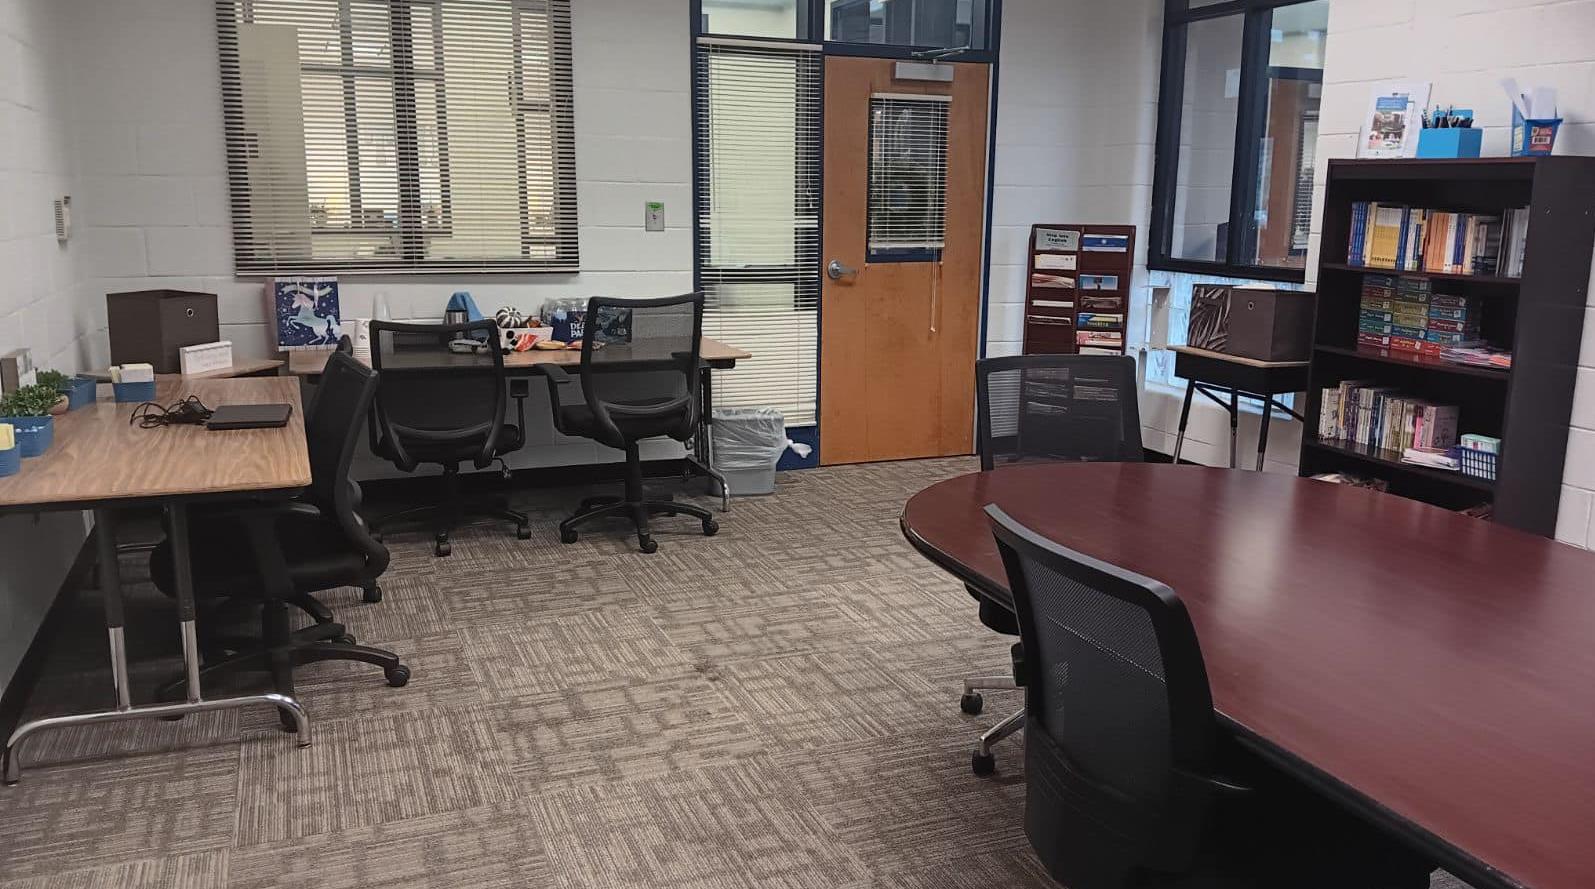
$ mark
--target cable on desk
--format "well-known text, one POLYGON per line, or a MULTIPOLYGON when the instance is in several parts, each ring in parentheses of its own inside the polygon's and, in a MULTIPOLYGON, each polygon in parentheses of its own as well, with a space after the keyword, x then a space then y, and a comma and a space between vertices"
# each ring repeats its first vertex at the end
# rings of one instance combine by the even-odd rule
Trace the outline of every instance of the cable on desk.
POLYGON ((165 427, 171 425, 203 425, 213 415, 213 410, 208 407, 195 395, 166 406, 154 402, 145 402, 136 406, 130 416, 130 425, 136 422, 140 427, 145 429, 165 427))

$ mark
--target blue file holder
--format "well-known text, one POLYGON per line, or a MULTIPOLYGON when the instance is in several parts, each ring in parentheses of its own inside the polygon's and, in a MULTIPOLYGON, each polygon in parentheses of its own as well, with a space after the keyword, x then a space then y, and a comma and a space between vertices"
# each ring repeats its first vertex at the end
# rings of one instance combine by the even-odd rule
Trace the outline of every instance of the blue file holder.
POLYGON ((140 403, 152 401, 156 398, 156 385, 154 381, 143 382, 113 383, 115 401, 119 403, 140 403))
POLYGON ((1552 154, 1556 137, 1563 119, 1525 119, 1514 104, 1512 129, 1511 156, 1518 157, 1548 156, 1552 154))
POLYGON ((1449 158, 1477 158, 1481 156, 1483 130, 1471 128, 1430 128, 1421 130, 1417 150, 1417 157, 1434 159, 1449 158))

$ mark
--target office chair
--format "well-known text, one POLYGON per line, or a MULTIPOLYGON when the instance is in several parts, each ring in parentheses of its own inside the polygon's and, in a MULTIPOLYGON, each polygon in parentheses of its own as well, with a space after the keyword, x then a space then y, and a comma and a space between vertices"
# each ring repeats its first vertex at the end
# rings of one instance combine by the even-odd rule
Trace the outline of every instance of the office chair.
POLYGON ((633 521, 642 553, 654 553, 658 547, 650 533, 649 516, 686 514, 700 519, 703 535, 713 536, 720 528, 707 510, 671 500, 645 499, 638 441, 663 435, 684 443, 696 434, 699 405, 699 374, 703 305, 702 293, 638 301, 595 297, 588 302, 581 357, 579 393, 572 377, 559 365, 546 364, 541 367, 548 379, 555 427, 563 434, 588 438, 626 452, 624 496, 590 498, 560 526, 561 540, 568 544, 578 540, 577 527, 602 518, 625 515, 633 521), (631 319, 624 335, 600 334, 600 315, 631 319))
POLYGON ((442 557, 451 554, 450 534, 468 514, 515 523, 518 539, 531 537, 527 515, 509 508, 507 495, 466 503, 460 491, 459 466, 467 462, 482 470, 499 461, 505 483, 512 477, 502 457, 523 447, 525 420, 524 400, 529 391, 523 382, 515 395, 518 425, 505 422, 508 394, 503 358, 494 321, 486 320, 461 324, 411 324, 373 320, 370 325, 372 366, 383 375, 370 426, 370 449, 407 473, 424 463, 441 466, 441 492, 436 502, 408 508, 377 521, 378 536, 401 524, 421 524, 433 530, 435 555, 442 557), (478 339, 485 347, 465 353, 452 351, 451 341, 478 339))
POLYGON ((1012 590, 1024 645, 1027 705, 1025 829, 1037 854, 1054 878, 1073 889, 1125 889, 1129 887, 1360 887, 1388 889, 1427 887, 1432 865, 1274 772, 1219 732, 1196 630, 1176 592, 1163 584, 1068 549, 1034 533, 993 504, 986 508, 1012 590))
MULTIPOLYGON (((1059 461, 1139 462, 1143 460, 1135 362, 1129 356, 1025 355, 982 359, 976 363, 977 403, 977 447, 983 471, 1017 463, 1059 461)), ((1024 726, 1024 708, 1004 719, 981 736, 972 760, 975 774, 988 775, 996 769, 991 746, 1024 726)), ((972 716, 984 709, 980 690, 1011 690, 1018 686, 1013 676, 967 678, 959 707, 972 716)), ((1013 613, 972 589, 968 591, 979 603, 981 623, 1004 635, 1019 636, 1019 628, 1013 613)), ((1023 645, 1015 644, 1012 649, 1015 676, 1022 672, 1023 645)))
MULTIPOLYGON (((360 489, 349 473, 364 418, 378 389, 378 375, 345 354, 334 352, 323 371, 315 411, 307 418, 306 433, 313 480, 302 498, 196 510, 189 536, 195 598, 205 604, 199 623, 201 646, 208 662, 201 671, 202 679, 238 672, 269 671, 278 693, 293 694, 293 666, 328 660, 351 660, 381 666, 390 685, 403 687, 411 673, 394 652, 359 645, 312 594, 345 586, 363 587, 368 602, 381 599, 377 580, 389 564, 389 552, 370 535, 359 511, 360 489), (232 607, 241 604, 260 608, 261 638, 228 635, 220 628, 232 607), (318 617, 313 626, 291 631, 287 608, 297 604, 318 617)), ((157 546, 151 559, 151 575, 158 588, 169 593, 173 589, 174 567, 169 538, 157 546)), ((161 689, 164 697, 181 691, 181 678, 161 689)))

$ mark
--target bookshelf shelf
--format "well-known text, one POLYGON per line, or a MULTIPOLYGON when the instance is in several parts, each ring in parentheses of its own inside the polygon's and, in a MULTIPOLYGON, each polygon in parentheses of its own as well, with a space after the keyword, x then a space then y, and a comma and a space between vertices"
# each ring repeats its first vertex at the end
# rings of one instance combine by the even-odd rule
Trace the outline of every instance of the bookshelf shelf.
POLYGON ((1457 374, 1481 379, 1505 382, 1511 377, 1509 371, 1493 368, 1459 364, 1428 356, 1396 350, 1357 348, 1323 345, 1314 345, 1314 351, 1351 358, 1361 361, 1407 366, 1442 373, 1457 374))
POLYGON ((1322 263, 1320 269, 1331 271, 1417 278, 1432 281, 1454 281, 1493 287, 1506 287, 1517 288, 1521 283, 1521 278, 1506 276, 1441 273, 1437 272, 1407 271, 1365 266, 1357 266, 1344 263, 1322 263))
POLYGON ((1330 160, 1325 190, 1314 341, 1299 470, 1305 476, 1341 471, 1382 479, 1393 493, 1455 510, 1490 501, 1496 523, 1550 537, 1556 524, 1591 261, 1595 254, 1595 157, 1568 157, 1441 160, 1330 160), (1353 204, 1360 201, 1495 216, 1512 209, 1531 207, 1520 277, 1408 272, 1347 264, 1353 204), (1361 381, 1435 404, 1456 406, 1458 431, 1498 437, 1503 441, 1496 482, 1400 462, 1399 453, 1318 438, 1322 391, 1346 381, 1361 381), (1468 366, 1410 353, 1356 346, 1364 275, 1419 278, 1432 283, 1434 291, 1479 298, 1482 339, 1515 352, 1512 370, 1468 366))
POLYGON ((1401 462, 1399 452, 1366 447, 1342 441, 1328 440, 1304 442, 1304 447, 1336 455, 1367 464, 1432 481, 1490 493, 1495 487, 1494 482, 1455 471, 1437 469, 1401 462))

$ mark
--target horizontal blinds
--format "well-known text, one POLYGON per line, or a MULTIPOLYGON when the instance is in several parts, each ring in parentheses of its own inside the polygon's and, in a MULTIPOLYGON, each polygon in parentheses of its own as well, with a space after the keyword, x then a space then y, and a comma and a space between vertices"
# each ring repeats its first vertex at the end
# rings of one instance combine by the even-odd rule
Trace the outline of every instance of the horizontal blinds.
POLYGON ((428 271, 572 271, 578 267, 569 0, 217 0, 236 261, 240 273, 428 271))
POLYGON ((705 334, 747 349, 754 356, 716 379, 715 398, 719 406, 769 406, 781 410, 789 426, 813 425, 817 404, 821 121, 821 57, 817 51, 700 44, 696 58, 697 132, 697 268, 705 299, 705 334))
POLYGON ((948 119, 949 103, 945 97, 876 96, 870 100, 870 125, 868 215, 868 246, 871 251, 912 250, 940 250, 945 243, 948 119))

